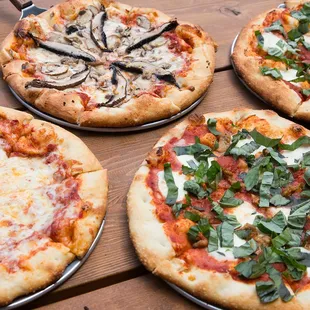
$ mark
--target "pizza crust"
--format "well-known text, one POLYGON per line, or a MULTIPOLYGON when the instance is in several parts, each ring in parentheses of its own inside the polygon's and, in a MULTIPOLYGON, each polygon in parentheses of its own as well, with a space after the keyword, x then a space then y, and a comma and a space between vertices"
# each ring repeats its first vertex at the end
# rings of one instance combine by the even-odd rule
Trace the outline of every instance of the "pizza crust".
MULTIPOLYGON (((278 306, 285 310, 306 309, 310 308, 310 302, 306 295, 308 291, 298 294, 292 301, 285 303, 280 299, 270 304, 264 304, 260 303, 255 290, 255 284, 248 284, 238 281, 234 281, 230 275, 201 269, 192 265, 185 271, 183 261, 177 257, 170 240, 165 233, 163 229, 163 224, 156 218, 155 209, 150 192, 145 182, 149 172, 147 162, 143 161, 133 180, 128 193, 127 202, 127 211, 129 222, 130 235, 137 254, 139 258, 146 268, 154 274, 184 289, 194 295, 202 299, 225 308, 246 310, 250 308, 254 310, 265 309, 274 309, 278 306)), ((236 110, 219 113, 209 113, 204 115, 205 119, 214 118, 228 118, 234 122, 241 120, 253 115, 266 119, 274 128, 275 136, 282 137, 284 130, 289 130, 293 127, 310 136, 310 131, 305 128, 279 116, 276 112, 265 110, 235 109, 236 110)), ((155 145, 154 149, 164 145, 173 137, 180 138, 190 121, 185 120, 164 134, 155 145)), ((249 124, 254 128, 256 124, 249 124)))
MULTIPOLYGON (((216 44, 209 35, 199 27, 185 22, 176 27, 176 34, 192 46, 194 61, 190 70, 186 76, 181 79, 184 86, 181 91, 171 85, 165 98, 158 98, 148 94, 133 98, 119 107, 111 108, 104 107, 90 111, 85 109, 81 97, 74 92, 65 92, 54 89, 38 88, 25 88, 26 83, 34 79, 24 75, 20 67, 26 61, 15 59, 20 56, 14 54, 10 48, 15 39, 12 31, 0 47, 0 63, 2 64, 3 76, 7 83, 25 100, 43 111, 72 123, 76 123, 82 126, 101 127, 125 127, 138 125, 170 117, 182 111, 203 95, 212 82, 215 65, 215 54, 216 44)), ((99 2, 88 0, 71 0, 59 4, 41 14, 39 18, 46 20, 51 27, 57 22, 57 18, 65 16, 67 20, 74 19, 80 10, 91 4, 95 5, 99 2)), ((148 8, 136 8, 117 2, 105 2, 105 4, 124 12, 128 11, 151 14, 160 22, 166 22, 170 20, 169 16, 157 10, 148 8)), ((23 20, 17 28, 24 32, 31 26, 23 20)))
MULTIPOLYGON (((271 10, 263 13, 251 20, 249 24, 243 28, 239 35, 232 55, 232 59, 238 75, 242 78, 251 89, 260 96, 268 103, 278 110, 287 114, 291 117, 295 117, 295 114, 302 102, 298 94, 282 81, 278 81, 268 76, 263 76, 259 70, 261 57, 257 56, 246 56, 245 52, 249 47, 249 43, 253 38, 253 29, 257 25, 261 25, 268 13, 275 10, 271 10)), ((276 9, 276 11, 283 11, 283 9, 276 9)))

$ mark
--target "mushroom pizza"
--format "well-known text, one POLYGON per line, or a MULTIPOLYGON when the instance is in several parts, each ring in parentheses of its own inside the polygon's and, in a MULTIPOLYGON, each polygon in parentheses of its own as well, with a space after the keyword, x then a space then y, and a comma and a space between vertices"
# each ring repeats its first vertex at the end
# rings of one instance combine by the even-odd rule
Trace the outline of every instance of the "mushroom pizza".
POLYGON ((19 21, 13 30, 2 43, 0 57, 4 79, 23 99, 32 104, 40 110, 70 122, 84 126, 103 127, 116 127, 133 126, 169 117, 176 114, 189 106, 205 92, 213 79, 215 44, 211 37, 199 27, 188 23, 180 23, 161 12, 154 9, 137 8, 116 2, 91 0, 70 0, 57 5, 37 16, 32 15, 19 21))

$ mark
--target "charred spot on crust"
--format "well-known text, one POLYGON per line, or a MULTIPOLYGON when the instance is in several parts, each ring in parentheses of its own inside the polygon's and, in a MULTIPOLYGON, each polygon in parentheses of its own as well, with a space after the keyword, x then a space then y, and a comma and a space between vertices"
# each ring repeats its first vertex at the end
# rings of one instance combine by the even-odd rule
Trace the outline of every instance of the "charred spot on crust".
POLYGON ((204 116, 203 115, 199 115, 195 113, 193 114, 191 114, 188 118, 188 119, 192 126, 193 125, 200 125, 205 124, 206 121, 204 116))

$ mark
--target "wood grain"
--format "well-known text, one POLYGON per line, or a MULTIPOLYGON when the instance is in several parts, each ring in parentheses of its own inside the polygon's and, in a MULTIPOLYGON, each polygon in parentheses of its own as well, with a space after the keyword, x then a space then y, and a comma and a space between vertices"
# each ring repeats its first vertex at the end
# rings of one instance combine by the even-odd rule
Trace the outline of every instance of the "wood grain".
POLYGON ((92 310, 111 309, 115 310, 132 309, 138 310, 141 309, 155 309, 170 310, 174 309, 183 310, 197 310, 201 308, 179 295, 174 291, 163 281, 150 274, 149 275, 140 277, 101 289, 56 303, 55 303, 43 308, 47 310, 72 310, 83 310, 87 309, 92 310))
MULTIPOLYGON (((244 0, 235 1, 229 0, 159 0, 155 1, 149 0, 123 0, 123 2, 135 6, 154 7, 170 15, 174 15, 181 20, 187 21, 195 24, 199 24, 202 28, 210 34, 219 45, 217 56, 217 61, 216 66, 217 70, 221 70, 230 66, 230 62, 229 57, 231 44, 234 38, 244 25, 254 16, 266 10, 271 9, 279 5, 283 1, 279 0, 258 0, 254 1, 244 0)), ((0 41, 2 41, 11 30, 20 17, 20 12, 6 0, 0 0, 0 11, 6 14, 1 14, 0 23, 0 41)), ((52 5, 61 1, 36 0, 35 5, 42 7, 48 8, 52 5)))
MULTIPOLYGON (((126 273, 141 266, 135 254, 129 236, 126 212, 126 198, 127 192, 134 175, 140 164, 156 142, 167 130, 183 120, 179 120, 161 128, 142 132, 127 134, 101 134, 79 131, 71 131, 84 141, 108 171, 109 181, 109 201, 105 228, 101 239, 97 247, 85 264, 72 278, 55 291, 41 299, 37 304, 43 305, 52 301, 76 294, 78 287, 83 286, 84 292, 103 286, 115 283, 114 277, 129 279, 126 273)), ((232 70, 217 73, 208 93, 200 105, 195 109, 194 113, 218 112, 243 107, 261 109, 266 107, 241 84, 232 70)))

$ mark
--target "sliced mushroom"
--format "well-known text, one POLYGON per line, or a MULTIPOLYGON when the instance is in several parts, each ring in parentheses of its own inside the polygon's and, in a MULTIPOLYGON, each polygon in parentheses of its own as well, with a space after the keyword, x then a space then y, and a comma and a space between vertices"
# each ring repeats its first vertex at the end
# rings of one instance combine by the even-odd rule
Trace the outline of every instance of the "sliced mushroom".
POLYGON ((99 13, 99 9, 96 7, 92 5, 90 5, 89 4, 88 9, 92 12, 93 16, 97 15, 99 13))
POLYGON ((55 75, 59 75, 63 74, 67 72, 69 68, 67 65, 64 65, 52 63, 47 63, 43 65, 42 64, 41 71, 44 75, 45 74, 53 76, 55 75))
POLYGON ((147 30, 150 30, 151 26, 151 24, 149 20, 146 16, 143 15, 139 15, 141 16, 138 16, 136 21, 138 26, 143 28, 147 30))
POLYGON ((73 24, 69 24, 67 25, 66 26, 66 34, 69 35, 75 32, 79 31, 79 27, 77 25, 73 24))
POLYGON ((107 101, 103 103, 98 104, 98 107, 117 107, 121 105, 123 103, 127 96, 127 87, 128 83, 127 80, 122 74, 115 66, 111 66, 112 74, 111 82, 115 87, 113 94, 109 94, 105 97, 107 97, 107 101))
POLYGON ((27 88, 31 87, 38 88, 54 88, 59 90, 63 90, 65 89, 74 87, 84 82, 89 74, 89 70, 88 69, 83 72, 72 75, 70 79, 63 81, 47 81, 35 79, 30 82, 27 83, 25 87, 27 88))
POLYGON ((127 46, 126 52, 129 53, 133 50, 141 47, 145 44, 150 42, 154 40, 160 36, 165 32, 175 29, 178 25, 178 24, 177 20, 172 20, 167 23, 165 23, 153 30, 142 34, 141 36, 137 38, 133 44, 128 47, 127 46))
POLYGON ((50 51, 60 55, 63 55, 81 59, 85 60, 83 61, 93 62, 96 60, 95 57, 86 52, 79 49, 70 45, 65 44, 56 42, 48 41, 44 41, 37 39, 35 39, 35 40, 39 46, 50 51))
POLYGON ((159 47, 165 44, 168 41, 163 37, 158 37, 157 39, 149 43, 150 46, 153 47, 159 47))
POLYGON ((122 70, 133 73, 143 74, 144 77, 148 79, 152 76, 150 75, 155 75, 158 79, 162 80, 176 86, 176 87, 180 88, 175 78, 171 72, 167 71, 160 67, 154 65, 150 63, 142 61, 127 62, 123 62, 117 61, 118 62, 113 62, 112 65, 116 66, 122 70))
POLYGON ((83 25, 84 25, 91 21, 93 17, 92 11, 90 10, 84 10, 80 11, 78 16, 76 20, 77 24, 82 26, 83 25))
POLYGON ((98 47, 105 51, 107 51, 107 40, 105 32, 103 30, 104 23, 107 18, 107 15, 105 11, 103 11, 99 13, 92 19, 91 24, 91 37, 95 43, 98 47))

